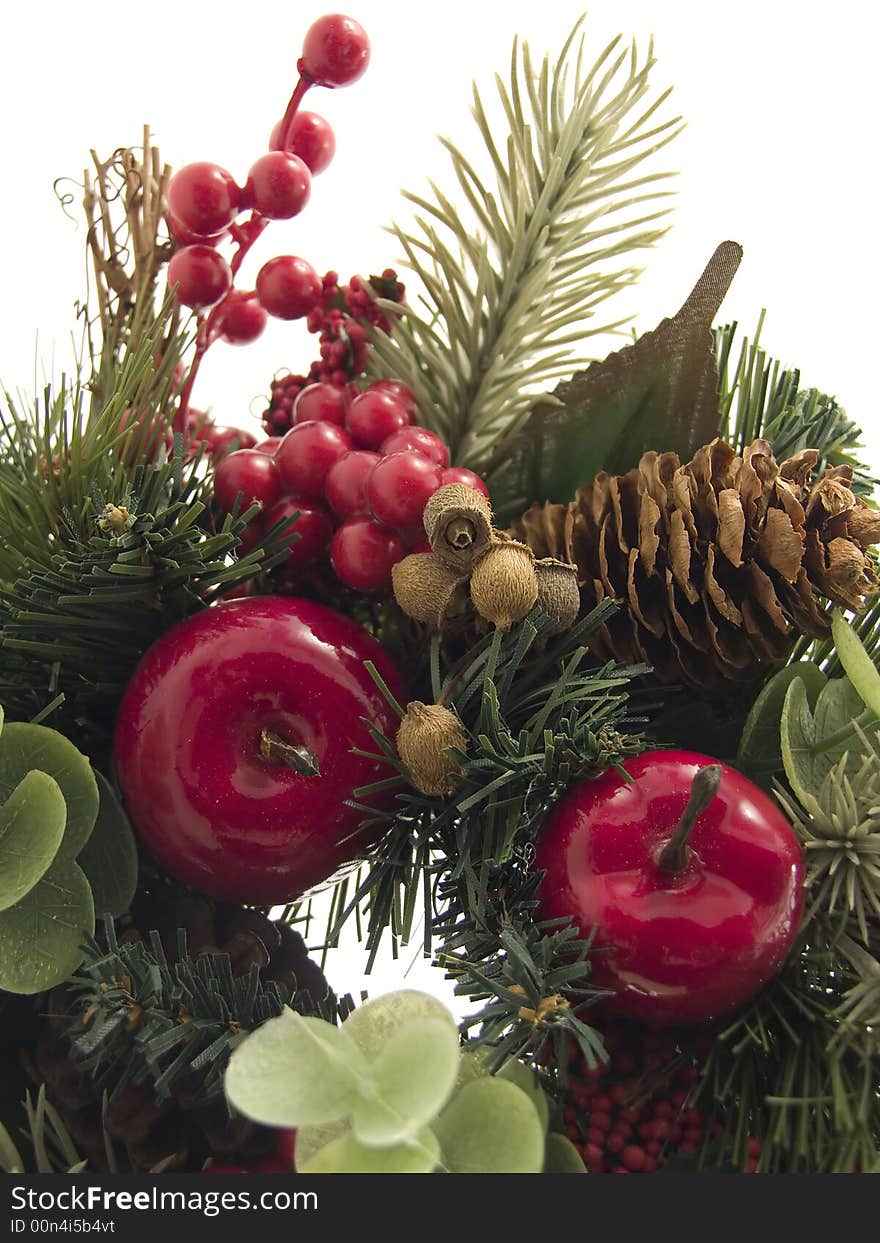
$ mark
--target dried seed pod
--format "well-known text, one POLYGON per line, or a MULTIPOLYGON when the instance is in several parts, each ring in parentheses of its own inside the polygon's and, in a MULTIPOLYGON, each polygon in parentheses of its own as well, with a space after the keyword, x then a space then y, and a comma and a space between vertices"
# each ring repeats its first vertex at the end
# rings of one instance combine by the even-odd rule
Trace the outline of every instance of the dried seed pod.
POLYGON ((535 562, 535 570, 538 586, 538 603, 547 616, 555 619, 557 623, 554 633, 560 633, 571 628, 577 619, 580 611, 580 594, 575 566, 548 556, 535 562))
POLYGON ((424 527, 433 551, 440 559, 463 575, 467 575, 477 560, 488 548, 492 538, 490 506, 485 497, 476 490, 461 484, 449 484, 441 488, 429 499, 423 514, 424 527))
POLYGON ((407 706, 406 713, 397 731, 396 742, 398 753, 408 771, 412 785, 423 794, 434 796, 450 793, 453 787, 452 777, 460 771, 459 765, 444 753, 445 749, 455 747, 463 752, 467 750, 468 741, 464 728, 456 715, 448 709, 438 704, 427 705, 419 701, 412 701, 407 706))
POLYGON ((538 599, 538 586, 533 554, 527 546, 505 537, 497 539, 475 566, 470 579, 471 600, 478 612, 500 630, 507 630, 510 625, 526 616, 538 599))
POLYGON ((460 589, 464 579, 432 553, 412 553, 395 565, 392 570, 393 591, 398 605, 407 615, 415 620, 439 626, 447 613, 451 610, 457 593, 463 594, 460 589))

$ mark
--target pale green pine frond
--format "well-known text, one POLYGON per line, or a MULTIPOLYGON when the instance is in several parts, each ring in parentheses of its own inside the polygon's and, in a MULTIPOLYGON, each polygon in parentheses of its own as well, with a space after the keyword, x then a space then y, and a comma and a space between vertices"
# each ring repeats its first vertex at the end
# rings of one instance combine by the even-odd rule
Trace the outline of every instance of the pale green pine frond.
POLYGON ((508 81, 496 76, 499 101, 508 132, 504 140, 493 131, 489 111, 475 86, 472 112, 485 148, 485 173, 445 139, 457 186, 451 194, 430 182, 430 193, 405 195, 417 210, 411 228, 392 227, 422 291, 421 305, 406 308, 390 337, 376 334, 373 370, 402 378, 419 397, 422 421, 449 442, 455 462, 480 470, 527 415, 536 397, 587 360, 583 352, 590 337, 621 325, 599 314, 606 299, 635 280, 639 270, 629 263, 630 253, 654 243, 662 234, 668 172, 646 171, 640 165, 680 130, 680 118, 661 119, 658 114, 669 92, 655 95, 648 81, 654 62, 651 48, 644 58, 616 37, 589 68, 579 21, 554 64, 548 57, 536 68, 526 44, 514 41, 508 81))

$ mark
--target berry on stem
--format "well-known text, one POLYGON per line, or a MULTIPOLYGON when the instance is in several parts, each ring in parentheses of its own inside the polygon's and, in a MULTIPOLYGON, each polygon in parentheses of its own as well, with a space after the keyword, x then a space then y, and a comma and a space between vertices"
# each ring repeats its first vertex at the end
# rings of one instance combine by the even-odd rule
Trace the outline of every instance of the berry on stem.
POLYGON ((257 277, 256 287, 257 295, 261 304, 269 314, 281 319, 290 320, 304 317, 313 309, 321 294, 321 281, 313 267, 304 260, 295 256, 285 255, 270 259, 261 269, 257 277))
POLYGON ((217 164, 206 162, 197 162, 182 167, 170 180, 167 193, 168 208, 175 220, 186 229, 202 238, 222 233, 233 220, 240 206, 240 191, 231 174, 217 164))
POLYGON ((295 114, 289 129, 286 146, 282 148, 281 143, 282 121, 278 122, 272 131, 269 144, 271 150, 288 150, 299 156, 307 166, 314 177, 328 167, 335 153, 335 136, 329 123, 320 115, 311 111, 301 110, 295 114))
POLYGON ((354 19, 338 14, 330 14, 320 18, 307 30, 298 67, 303 77, 315 84, 333 88, 348 85, 360 78, 367 68, 370 52, 369 42, 365 31, 354 19))
POLYGON ((298 156, 288 151, 272 151, 260 157, 251 168, 244 190, 248 202, 263 216, 272 220, 288 219, 297 215, 307 203, 311 187, 311 175, 305 162, 298 156))
POLYGON ((330 546, 331 563, 338 579, 355 590, 367 592, 382 590, 390 585, 392 567, 405 557, 405 547, 399 535, 366 517, 358 517, 345 522, 337 529, 330 546))
POLYGON ((347 427, 358 446, 366 449, 377 450, 388 437, 409 424, 410 417, 405 406, 395 396, 372 388, 352 399, 346 419, 347 427))
POLYGON ((248 431, 240 428, 218 427, 212 424, 207 429, 204 438, 208 451, 214 459, 218 459, 225 454, 240 449, 250 449, 255 447, 257 438, 248 431))
POLYGON ((259 452, 254 448, 237 450, 225 456, 216 469, 213 483, 215 500, 227 512, 231 511, 238 495, 242 494, 241 509, 245 509, 255 502, 260 503, 264 509, 274 505, 281 495, 281 480, 273 457, 259 452))
POLYGON ((394 453, 410 451, 418 452, 440 467, 445 469, 449 462, 449 449, 437 435, 425 428, 410 426, 392 433, 381 445, 381 452, 387 456, 394 453))
POLYGON ((219 321, 219 326, 224 340, 228 343, 236 345, 249 344, 260 336, 265 327, 267 320, 267 313, 252 294, 232 290, 222 305, 219 321))
POLYGON ((419 525, 426 503, 441 485, 441 471, 435 464, 419 453, 410 451, 385 457, 374 468, 367 483, 367 499, 372 513, 379 522, 394 528, 412 528, 419 525))
POLYGON ((368 514, 369 509, 366 497, 367 480, 376 464, 381 460, 379 454, 361 450, 348 452, 334 464, 326 476, 324 487, 325 499, 337 516, 344 519, 368 514))
POLYGON ((346 396, 343 390, 326 382, 320 382, 305 387, 299 392, 294 401, 292 411, 293 424, 321 420, 344 426, 347 406, 346 396))
POLYGON ((254 446, 256 451, 273 457, 277 449, 281 442, 281 437, 273 436, 267 438, 261 442, 254 446))
POLYGON ((302 496, 316 498, 322 495, 325 479, 332 466, 354 447, 345 430, 331 423, 322 421, 299 423, 286 434, 276 452, 274 460, 279 470, 284 488, 290 493, 302 496))
POLYGON ((177 298, 183 305, 200 310, 209 308, 222 300, 231 288, 233 278, 229 265, 219 253, 206 244, 194 244, 178 250, 172 257, 168 266, 168 287, 175 290, 177 298))
POLYGON ((442 470, 442 487, 451 484, 459 484, 476 489, 487 499, 490 499, 487 485, 481 478, 467 468, 457 467, 452 467, 442 470))
POLYGON ((371 383, 366 391, 377 391, 387 393, 394 397, 406 408, 411 420, 415 419, 418 411, 418 401, 411 389, 401 381, 388 378, 375 381, 371 383))
POLYGON ((277 523, 298 515, 292 525, 286 530, 284 540, 289 550, 284 566, 298 567, 308 564, 325 552, 333 533, 332 519, 326 508, 313 500, 288 498, 281 501, 264 515, 265 530, 269 530, 277 523))

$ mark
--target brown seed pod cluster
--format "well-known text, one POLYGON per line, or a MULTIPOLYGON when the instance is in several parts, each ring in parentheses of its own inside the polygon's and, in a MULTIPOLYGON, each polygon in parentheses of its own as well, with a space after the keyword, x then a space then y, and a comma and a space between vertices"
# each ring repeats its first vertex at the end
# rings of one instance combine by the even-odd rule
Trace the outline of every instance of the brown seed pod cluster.
POLYGON ((413 619, 441 627, 465 613, 469 599, 479 616, 503 631, 526 616, 537 602, 556 621, 557 633, 570 627, 576 619, 580 605, 575 568, 551 557, 537 562, 529 546, 493 529, 490 505, 481 493, 460 483, 444 486, 429 501, 424 512, 424 527, 433 552, 411 554, 393 568, 394 595, 400 608, 413 619))

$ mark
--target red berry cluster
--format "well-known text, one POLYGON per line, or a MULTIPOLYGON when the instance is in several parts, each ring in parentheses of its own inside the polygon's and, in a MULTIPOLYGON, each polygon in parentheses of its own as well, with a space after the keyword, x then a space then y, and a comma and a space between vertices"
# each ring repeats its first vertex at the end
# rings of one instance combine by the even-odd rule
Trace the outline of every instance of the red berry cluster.
MULTIPOLYGON (((579 1048, 573 1042, 568 1071, 568 1102, 564 1109, 565 1129, 591 1173, 656 1173, 676 1154, 696 1153, 718 1130, 718 1123, 711 1124, 692 1103, 698 1069, 689 1061, 682 1062, 672 1036, 634 1023, 621 1022, 603 1034, 610 1061, 589 1070, 579 1048)), ((759 1140, 748 1140, 748 1173, 757 1172, 761 1150, 759 1140)))
POLYGON ((306 375, 289 375, 277 377, 272 383, 270 403, 263 416, 264 427, 271 434, 282 434, 292 427, 293 404, 302 389, 316 382, 328 383, 342 388, 362 375, 366 364, 367 352, 368 326, 377 327, 387 333, 392 328, 388 318, 376 304, 376 296, 399 303, 403 302, 404 288, 393 269, 387 269, 379 276, 370 276, 366 283, 354 275, 347 285, 340 286, 337 272, 330 271, 322 278, 322 290, 318 303, 309 313, 306 320, 309 331, 319 335, 320 355, 311 365, 306 375))
POLYGON ((291 429, 280 439, 273 437, 254 448, 232 452, 215 468, 214 495, 220 508, 229 512, 238 500, 243 508, 259 501, 263 512, 250 523, 243 546, 252 549, 273 526, 298 514, 289 530, 289 553, 283 569, 289 582, 325 555, 329 547, 330 562, 339 581, 360 592, 376 592, 390 586, 392 566, 425 540, 421 517, 427 501, 444 483, 463 482, 487 492, 485 484, 470 471, 449 467, 449 451, 439 437, 414 423, 418 405, 408 387, 394 380, 378 380, 359 393, 322 381, 302 389, 293 404, 291 429))
POLYGON ((284 115, 270 136, 270 150, 255 161, 242 187, 221 165, 202 161, 183 166, 170 180, 167 196, 167 221, 173 239, 180 244, 169 262, 168 280, 180 303, 201 313, 195 360, 181 397, 181 417, 185 416, 189 395, 202 356, 218 337, 232 344, 248 344, 262 333, 269 315, 288 320, 305 317, 319 304, 323 284, 311 264, 295 255, 279 255, 265 263, 258 273, 255 290, 233 290, 233 283, 245 256, 270 221, 294 218, 309 200, 312 176, 328 166, 336 146, 331 127, 319 115, 298 110, 306 91, 315 84, 333 88, 355 82, 367 67, 370 47, 364 30, 352 19, 336 14, 320 18, 307 32, 298 66, 299 78, 284 115), (227 238, 235 244, 235 253, 229 262, 216 247, 227 238))

